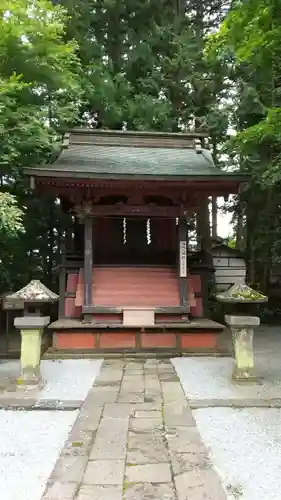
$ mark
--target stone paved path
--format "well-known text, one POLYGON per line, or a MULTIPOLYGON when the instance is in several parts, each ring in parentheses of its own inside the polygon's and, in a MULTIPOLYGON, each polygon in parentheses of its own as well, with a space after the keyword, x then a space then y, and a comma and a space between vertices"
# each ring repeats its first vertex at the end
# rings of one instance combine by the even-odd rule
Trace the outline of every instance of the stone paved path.
POLYGON ((216 500, 225 500, 226 496, 219 479, 209 460, 207 451, 202 442, 190 409, 173 366, 169 360, 132 360, 116 359, 105 361, 100 372, 81 409, 80 413, 47 485, 43 500, 216 500))

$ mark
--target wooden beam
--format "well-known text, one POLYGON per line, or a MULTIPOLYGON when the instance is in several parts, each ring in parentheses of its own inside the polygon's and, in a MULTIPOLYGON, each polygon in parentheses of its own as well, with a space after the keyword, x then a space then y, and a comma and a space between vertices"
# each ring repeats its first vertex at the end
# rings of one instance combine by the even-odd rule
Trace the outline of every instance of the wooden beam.
POLYGON ((92 246, 93 232, 93 221, 91 217, 87 216, 86 215, 84 223, 85 224, 84 229, 84 305, 88 306, 92 305, 92 284, 93 262, 93 250, 92 246))
POLYGON ((187 227, 186 222, 184 217, 179 217, 179 243, 178 247, 179 257, 178 261, 179 269, 179 280, 180 298, 180 302, 181 306, 186 307, 188 306, 187 289, 187 242, 188 235, 187 232, 187 227))
MULTIPOLYGON (((174 218, 178 217, 182 210, 180 206, 170 206, 160 207, 152 204, 150 205, 128 205, 124 204, 116 205, 96 205, 92 204, 90 208, 88 208, 87 214, 92 217, 101 216, 128 216, 130 215, 136 217, 140 216, 174 218)), ((75 206, 76 213, 80 214, 85 212, 83 204, 75 206)))

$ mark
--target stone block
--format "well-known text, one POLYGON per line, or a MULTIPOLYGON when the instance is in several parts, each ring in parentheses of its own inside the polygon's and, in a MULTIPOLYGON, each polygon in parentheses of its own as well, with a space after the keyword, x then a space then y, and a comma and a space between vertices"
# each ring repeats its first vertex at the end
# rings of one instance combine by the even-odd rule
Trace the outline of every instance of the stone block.
POLYGON ((144 401, 144 393, 133 393, 123 392, 122 394, 121 392, 118 398, 118 402, 123 403, 143 403, 144 401))
POLYGON ((137 410, 135 414, 135 418, 146 419, 162 419, 162 412, 158 410, 151 411, 147 410, 148 411, 142 410, 137 410))
POLYGON ((195 426, 195 421, 193 417, 192 412, 188 407, 186 402, 186 405, 165 404, 163 405, 164 422, 166 426, 174 427, 175 426, 195 426))
POLYGON ((75 500, 122 500, 122 485, 117 486, 93 485, 83 485, 80 490, 75 500))
POLYGON ((139 483, 133 484, 135 483, 130 484, 128 483, 125 489, 124 494, 124 500, 149 500, 147 499, 156 500, 175 500, 175 497, 173 489, 171 485, 167 483, 158 483, 154 484, 148 483, 139 483))
POLYGON ((181 453, 171 452, 171 455, 170 455, 173 473, 174 475, 178 475, 185 472, 192 470, 197 467, 205 468, 210 466, 210 462, 208 454, 206 449, 200 446, 195 450, 193 444, 194 453, 181 453))
POLYGON ((50 322, 50 317, 48 316, 24 316, 20 317, 16 317, 14 320, 14 326, 19 329, 22 330, 22 329, 31 330, 44 329, 50 322))
POLYGON ((158 434, 148 433, 141 434, 137 434, 129 432, 128 436, 127 451, 127 464, 139 464, 154 463, 169 462, 169 454, 164 442, 162 435, 158 434))
POLYGON ((199 433, 195 427, 173 427, 171 428, 167 428, 166 437, 170 451, 174 452, 183 453, 192 453, 194 444, 197 447, 203 446, 201 438, 199 433))
POLYGON ((74 425, 66 443, 63 449, 61 455, 79 456, 77 455, 84 456, 88 456, 90 450, 92 445, 93 437, 93 431, 87 431, 81 430, 74 425))
POLYGON ((214 470, 207 468, 208 469, 194 468, 194 469, 174 477, 178 500, 201 500, 205 498, 209 500, 227 500, 226 494, 217 475, 214 470))
POLYGON ((56 481, 48 487, 45 493, 42 498, 42 500, 73 500, 75 495, 78 488, 78 483, 75 483, 71 482, 65 483, 58 481, 56 481))
POLYGON ((149 419, 143 418, 133 418, 131 421, 130 428, 133 432, 138 433, 138 432, 142 433, 147 432, 153 432, 153 433, 162 431, 163 429, 163 422, 162 418, 147 418, 149 419))
POLYGON ((227 324, 227 325, 237 327, 253 327, 251 328, 258 327, 260 324, 260 318, 255 316, 234 315, 225 315, 225 320, 227 324))
POLYGON ((170 467, 169 463, 154 463, 152 464, 147 464, 135 465, 127 466, 125 474, 126 481, 130 482, 139 483, 168 483, 172 481, 170 467))
POLYGON ((50 480, 56 480, 63 483, 72 482, 79 483, 82 479, 88 460, 88 456, 61 456, 57 462, 53 471, 51 475, 50 480))
POLYGON ((128 403, 118 404, 120 403, 106 403, 104 406, 103 416, 104 420, 106 418, 129 418, 129 416, 134 414, 134 407, 132 404, 128 403))
POLYGON ((124 477, 124 460, 96 460, 94 461, 89 461, 87 466, 83 480, 83 484, 102 485, 122 485, 124 477))
POLYGON ((122 418, 107 418, 101 420, 90 455, 90 460, 105 459, 125 459, 126 451, 126 446, 128 427, 129 423, 128 419, 122 418))

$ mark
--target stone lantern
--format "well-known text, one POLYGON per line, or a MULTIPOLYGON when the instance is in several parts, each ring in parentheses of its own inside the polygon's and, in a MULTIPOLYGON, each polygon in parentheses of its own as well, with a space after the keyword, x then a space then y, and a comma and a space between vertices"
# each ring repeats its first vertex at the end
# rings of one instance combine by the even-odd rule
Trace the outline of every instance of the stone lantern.
POLYGON ((20 317, 16 317, 14 321, 15 327, 19 329, 21 333, 21 374, 18 380, 18 386, 40 386, 42 382, 40 370, 41 342, 43 330, 50 322, 50 317, 42 315, 42 309, 45 304, 49 304, 57 301, 59 297, 38 280, 33 280, 28 284, 17 292, 8 297, 9 301, 23 302, 24 315, 20 317))
POLYGON ((232 378, 236 381, 252 381, 256 380, 254 365, 253 340, 254 328, 260 326, 260 319, 255 312, 257 305, 262 303, 267 302, 268 298, 259 292, 254 290, 245 284, 235 284, 226 291, 217 295, 217 300, 226 304, 230 313, 225 315, 225 320, 231 331, 234 346, 235 362, 232 378))

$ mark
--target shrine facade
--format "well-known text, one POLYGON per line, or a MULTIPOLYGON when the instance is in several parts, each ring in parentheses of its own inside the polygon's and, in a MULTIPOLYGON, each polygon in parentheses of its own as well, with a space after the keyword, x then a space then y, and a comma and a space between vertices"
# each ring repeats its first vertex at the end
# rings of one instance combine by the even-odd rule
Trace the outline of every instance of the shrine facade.
POLYGON ((240 184, 246 180, 243 176, 222 171, 214 165, 205 134, 183 134, 89 130, 79 129, 69 132, 58 158, 51 164, 35 166, 26 170, 32 186, 42 195, 53 193, 60 201, 62 209, 68 216, 68 223, 63 236, 61 262, 59 270, 59 302, 58 319, 50 326, 53 332, 53 350, 109 351, 168 350, 174 352, 217 350, 218 336, 224 326, 211 320, 208 305, 213 269, 210 253, 211 240, 208 231, 208 199, 211 195, 224 196, 238 192, 240 184), (196 218, 202 251, 194 256, 188 250, 190 220, 196 218))

